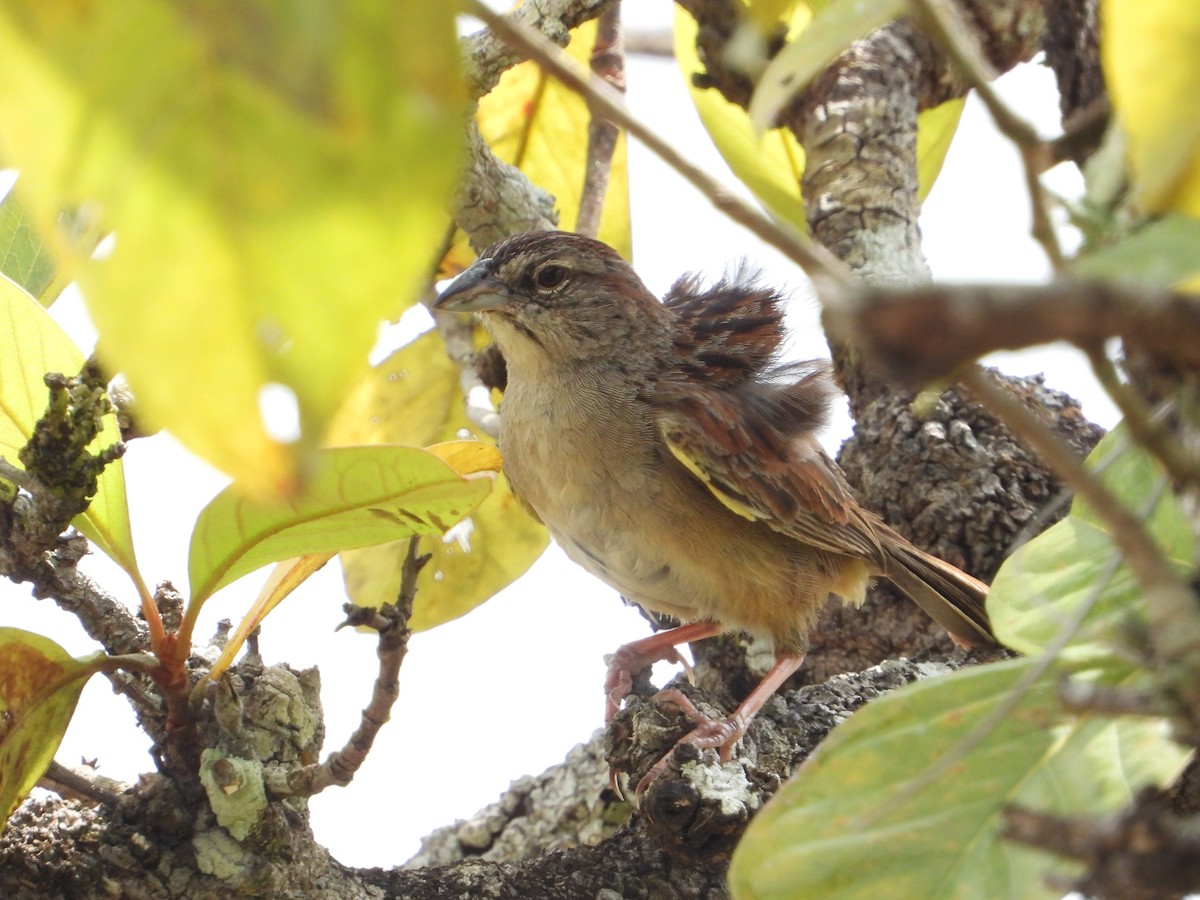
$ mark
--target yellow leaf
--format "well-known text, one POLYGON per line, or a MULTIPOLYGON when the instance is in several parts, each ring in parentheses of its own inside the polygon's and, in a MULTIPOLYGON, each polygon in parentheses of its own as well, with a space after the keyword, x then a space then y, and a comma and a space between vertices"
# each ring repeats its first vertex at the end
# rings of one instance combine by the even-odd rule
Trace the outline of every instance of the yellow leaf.
MULTIPOLYGON (((733 172, 766 208, 784 220, 806 229, 807 221, 800 188, 805 164, 804 150, 789 130, 780 128, 768 130, 759 138, 746 111, 726 100, 717 90, 695 88, 692 76, 706 71, 696 52, 697 23, 684 9, 677 7, 675 14, 675 54, 693 102, 709 136, 733 172)), ((939 173, 962 112, 964 101, 959 98, 923 112, 918 117, 918 169, 920 198, 927 196, 939 173)), ((790 31, 793 35, 803 32, 813 15, 808 4, 799 4, 793 12, 790 31)))
POLYGON ((12 628, 0 628, 0 822, 4 821, 35 785, 47 768, 62 739, 86 679, 96 671, 103 652, 88 660, 75 660, 53 641, 39 635, 12 628))
POLYGON ((965 97, 947 101, 936 107, 921 112, 918 117, 917 150, 919 196, 923 201, 932 188, 939 174, 962 115, 965 104, 965 97))
MULTIPOLYGON (((87 204, 117 239, 108 259, 75 262, 100 337, 99 352, 110 369, 125 371, 150 426, 165 426, 194 451, 239 479, 242 488, 260 497, 293 491, 329 418, 363 368, 379 322, 410 303, 440 250, 447 223, 444 207, 458 173, 463 108, 453 5, 438 3, 381 4, 372 0, 315 0, 301 5, 275 0, 248 5, 162 0, 15 0, 0 7, 0 140, 7 164, 21 168, 22 197, 42 235, 53 236, 59 211, 87 204), (294 446, 268 433, 259 410, 262 390, 278 383, 295 396, 302 433, 294 446)), ((66 257, 72 248, 58 239, 55 250, 66 257)))
POLYGON ((1176 211, 1200 218, 1200 89, 1200 7, 1187 0, 1103 0, 1101 7, 1101 57, 1110 97, 1127 136, 1129 161, 1140 204, 1149 213, 1176 211))
POLYGON ((460 440, 443 442, 424 448, 430 453, 436 456, 464 477, 479 474, 495 474, 501 470, 502 461, 499 450, 492 445, 479 441, 460 440))
MULTIPOLYGON (((521 576, 545 549, 549 541, 548 532, 523 509, 501 475, 491 495, 462 522, 443 537, 422 540, 421 550, 433 556, 418 576, 416 600, 409 626, 415 631, 430 629, 467 613, 521 576)), ((394 602, 400 588, 401 564, 408 545, 403 541, 341 553, 347 592, 359 605, 376 607, 385 602, 394 602)))
MULTIPOLYGON (((574 230, 578 216, 587 157, 587 132, 591 114, 585 102, 576 94, 546 76, 536 62, 525 62, 507 71, 495 89, 480 100, 476 120, 482 136, 499 158, 519 168, 532 182, 555 196, 560 228, 574 230)), ((628 259, 632 254, 628 186, 628 165, 625 138, 622 133, 613 154, 610 177, 597 236, 628 259)), ((566 52, 587 66, 595 43, 597 26, 593 20, 575 29, 566 52)), ((439 270, 439 276, 450 277, 469 265, 474 256, 460 232, 439 270)))
POLYGON ((798 27, 794 24, 791 40, 769 63, 760 76, 747 111, 751 122, 757 132, 763 132, 800 91, 855 41, 902 13, 907 5, 905 0, 830 0, 812 12, 804 10, 804 19, 798 27))
MULTIPOLYGON (((694 86, 692 76, 706 71, 696 52, 697 23, 682 7, 675 7, 675 55, 693 102, 709 136, 733 172, 767 208, 783 219, 804 228, 806 224, 805 210, 800 194, 800 183, 804 168, 804 151, 792 134, 784 129, 773 129, 760 138, 755 134, 745 110, 729 102, 716 89, 700 89, 694 86)), ((794 14, 793 27, 802 27, 811 14, 806 4, 801 4, 794 14)))
MULTIPOLYGON (((420 574, 411 627, 426 629, 466 613, 525 572, 549 544, 547 532, 517 503, 504 477, 495 480, 491 495, 446 537, 423 540, 421 549, 435 556, 420 574)), ((396 352, 364 377, 336 418, 330 433, 332 441, 363 443, 394 443, 428 445, 430 453, 442 453, 459 441, 437 443, 470 435, 456 365, 447 358, 440 338, 431 331, 396 352)), ((357 604, 374 607, 395 600, 399 588, 401 564, 408 542, 400 542, 341 553, 347 593, 357 604)), ((483 470, 494 470, 497 457, 483 455, 473 442, 462 442, 483 470)), ((468 474, 454 460, 446 461, 463 474, 468 474)))
POLYGON ((761 32, 766 33, 780 22, 789 21, 801 0, 747 0, 747 10, 749 18, 758 27, 761 32))

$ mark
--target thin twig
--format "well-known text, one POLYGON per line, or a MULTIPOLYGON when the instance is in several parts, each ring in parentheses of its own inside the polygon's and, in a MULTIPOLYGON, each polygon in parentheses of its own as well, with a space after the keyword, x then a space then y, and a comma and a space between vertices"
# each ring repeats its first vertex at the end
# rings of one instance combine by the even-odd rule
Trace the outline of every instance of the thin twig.
POLYGON ((1197 677, 1197 660, 1200 649, 1200 618, 1196 611, 1196 595, 1189 585, 1178 575, 1136 515, 1121 503, 1083 464, 1082 460, 1036 415, 1005 390, 990 381, 977 366, 967 372, 961 381, 1065 482, 1071 485, 1107 527, 1112 539, 1142 587, 1156 667, 1180 712, 1192 722, 1200 722, 1200 681, 1197 677))
POLYGON ((963 365, 995 350, 1014 350, 1058 340, 1067 341, 1085 350, 1115 336, 1128 340, 1182 368, 1200 367, 1200 299, 1188 295, 1112 281, 1058 281, 1043 285, 919 285, 899 289, 864 286, 825 297, 825 323, 838 337, 852 341, 873 362, 887 366, 890 374, 919 384, 948 376, 963 365))
POLYGON ((1021 158, 1026 186, 1030 199, 1033 236, 1043 248, 1054 270, 1059 272, 1065 264, 1065 258, 1049 214, 1047 195, 1039 180, 1040 173, 1046 169, 1050 151, 1031 124, 1021 117, 1005 103, 992 84, 999 75, 984 57, 974 33, 964 20, 954 0, 913 0, 913 6, 935 38, 972 85, 991 115, 996 126, 1017 148, 1021 158))
POLYGON ((483 22, 499 36, 540 65, 569 88, 581 94, 596 111, 623 128, 674 169, 731 219, 745 227, 799 265, 814 282, 852 283, 853 277, 843 263, 824 247, 814 243, 790 225, 767 217, 752 205, 728 191, 720 182, 681 154, 640 120, 631 115, 622 97, 601 79, 583 70, 553 44, 535 32, 494 12, 480 0, 466 0, 466 11, 483 22))
POLYGON ((674 37, 671 31, 665 30, 645 31, 641 30, 627 31, 625 35, 625 45, 626 53, 663 58, 673 58, 675 53, 674 48, 674 37))
MULTIPOLYGON (((588 141, 583 185, 575 231, 592 238, 598 234, 611 173, 611 166, 620 132, 616 125, 608 119, 593 114, 588 126, 588 141)), ((597 21, 597 34, 590 62, 592 72, 623 95, 625 91, 625 62, 619 3, 612 3, 602 12, 597 21)))
POLYGON ((341 749, 330 754, 324 762, 301 768, 270 780, 269 788, 275 796, 311 796, 333 785, 344 786, 349 784, 367 757, 380 730, 390 717, 390 712, 399 694, 399 671, 406 653, 410 633, 408 623, 416 593, 417 576, 432 557, 418 554, 419 538, 412 537, 402 567, 401 587, 396 603, 374 610, 347 604, 345 625, 363 626, 375 629, 379 635, 377 651, 379 666, 370 701, 363 711, 359 726, 341 749))
POLYGON ((1086 596, 1062 625, 1043 653, 1035 659, 1000 702, 962 738, 954 743, 949 750, 902 787, 896 794, 889 796, 886 807, 880 806, 856 818, 845 830, 849 833, 865 830, 896 810, 902 808, 956 767, 972 753, 1006 721, 1038 683, 1058 661, 1061 653, 1078 632, 1087 616, 1095 606, 1122 561, 1116 556, 1110 559, 1086 596))
POLYGON ((1085 350, 1097 379, 1121 412, 1133 438, 1159 459, 1173 480, 1180 484, 1200 484, 1200 466, 1174 438, 1167 426, 1163 415, 1156 416, 1147 411, 1145 399, 1137 395, 1132 387, 1121 379, 1116 367, 1099 344, 1085 350))
POLYGON ((114 808, 120 803, 121 798, 118 792, 122 786, 111 779, 86 776, 52 760, 49 766, 39 782, 39 786, 71 799, 80 799, 114 808))
POLYGON ((964 373, 961 383, 1006 424, 1017 438, 1025 443, 1066 483, 1071 486, 1109 527, 1114 541, 1144 587, 1187 590, 1158 547, 1144 529, 1141 520, 1114 496, 1085 466, 1082 459, 1040 418, 1010 393, 995 383, 977 366, 964 373))

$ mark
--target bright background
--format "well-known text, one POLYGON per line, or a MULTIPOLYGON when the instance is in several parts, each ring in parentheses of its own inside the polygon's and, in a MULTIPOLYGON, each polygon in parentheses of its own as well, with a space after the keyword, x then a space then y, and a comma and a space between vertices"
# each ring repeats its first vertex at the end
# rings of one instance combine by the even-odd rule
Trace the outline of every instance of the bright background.
MULTIPOLYGON (((417 851, 420 837, 495 800, 512 780, 560 761, 602 723, 603 655, 649 631, 645 620, 608 588, 576 568, 553 546, 527 576, 470 615, 413 638, 401 674, 401 696, 364 767, 349 788, 328 790, 311 801, 316 835, 344 864, 385 866, 400 863, 417 851)), ((996 133, 980 104, 971 101, 922 218, 925 251, 936 278, 945 281, 1039 281, 1050 271, 1029 230, 1028 205, 1016 152, 996 133)), ((768 280, 791 289, 792 353, 798 358, 828 355, 814 303, 801 272, 749 233, 728 222, 672 171, 634 142, 630 152, 635 267, 659 296, 684 271, 695 270, 715 278, 744 258, 762 267, 768 280)), ((339 569, 332 563, 271 614, 259 643, 266 661, 321 667, 328 751, 341 745, 357 724, 375 676, 374 640, 349 630, 335 633, 344 600, 339 569)), ((195 516, 227 480, 162 435, 132 442, 124 461, 137 551, 148 584, 168 579, 185 589, 188 538, 195 516)), ((88 684, 57 758, 67 766, 98 758, 100 774, 129 781, 153 766, 131 711, 100 677, 88 684)), ((700 126, 673 60, 631 57, 628 62, 629 105, 675 145, 740 191, 700 126)), ((988 360, 1011 374, 1046 372, 1048 383, 1078 397, 1092 420, 1111 427, 1117 414, 1093 381, 1083 356, 1066 348, 1050 347, 1020 354, 1001 354, 988 360)), ((1 623, 50 635, 76 655, 96 649, 74 620, 49 602, 32 601, 27 586, 0 583, 1 623)), ((1030 64, 1001 79, 1002 93, 1045 134, 1057 134, 1057 100, 1050 71, 1030 64)), ((264 579, 266 571, 246 578, 207 601, 196 633, 203 642, 221 618, 239 619, 264 579)), ((87 350, 95 340, 78 295, 66 294, 51 312, 87 350)), ((669 0, 645 0, 624 7, 627 28, 669 28, 672 12, 669 0)), ((137 605, 127 577, 98 554, 82 565, 104 588, 137 605)), ((1049 174, 1048 184, 1066 196, 1077 196, 1082 186, 1075 170, 1065 166, 1049 174)), ((850 431, 844 416, 825 436, 831 452, 850 431)))

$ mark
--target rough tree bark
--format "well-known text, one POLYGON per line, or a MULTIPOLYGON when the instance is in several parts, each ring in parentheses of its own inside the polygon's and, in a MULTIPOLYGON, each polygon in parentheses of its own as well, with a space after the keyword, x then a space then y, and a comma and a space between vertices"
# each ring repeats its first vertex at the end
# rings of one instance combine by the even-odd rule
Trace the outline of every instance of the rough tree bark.
MULTIPOLYGON (((311 839, 304 800, 271 798, 262 821, 245 840, 235 840, 195 775, 150 774, 110 804, 63 799, 31 801, 14 817, 0 841, 0 897, 451 897, 724 897, 727 855, 753 813, 834 725, 873 695, 965 662, 920 614, 878 592, 862 611, 826 611, 803 679, 815 683, 773 698, 749 732, 742 757, 741 805, 718 811, 702 784, 667 779, 648 794, 643 814, 630 819, 628 807, 606 789, 608 761, 638 773, 676 741, 682 724, 651 703, 634 699, 611 731, 570 752, 565 762, 539 776, 519 780, 491 807, 430 837, 411 869, 352 870, 340 865, 311 839), (878 662, 899 656, 940 657, 948 662, 878 662)), ((965 91, 965 83, 921 31, 904 19, 857 44, 784 115, 809 155, 804 187, 812 233, 869 283, 913 283, 929 278, 920 250, 914 128, 919 110, 965 91)), ((850 345, 834 344, 834 354, 859 429, 841 456, 864 501, 926 548, 987 578, 1019 533, 1036 522, 1061 487, 979 407, 953 390, 914 413, 911 398, 875 375, 850 345)), ((204 744, 253 761, 269 776, 318 753, 321 717, 315 675, 250 659, 238 665, 223 685, 225 709, 239 714, 204 722, 204 744)), ((498 235, 543 224, 552 218, 546 199, 517 172, 500 168, 472 134, 476 162, 462 192, 460 221, 478 246, 498 235)), ((966 5, 993 64, 1003 71, 1037 51, 1043 36, 1042 4, 1033 0, 970 0, 966 5)), ((720 50, 741 5, 732 0, 680 0, 701 22, 700 51, 709 62, 708 83, 744 104, 749 85, 720 67, 720 50)), ((696 703, 728 702, 746 689, 752 675, 736 639, 702 652, 696 703)), ((527 0, 517 16, 561 44, 569 28, 599 13, 601 0, 527 0)), ((1083 453, 1098 436, 1070 399, 1031 379, 1018 384, 1031 403, 1053 416, 1062 434, 1083 453)), ((35 583, 42 594, 69 599, 82 591, 69 540, 44 551, 35 583)), ((481 95, 516 57, 484 36, 466 41, 471 85, 481 95)), ((127 614, 118 632, 139 643, 139 625, 127 614)), ((165 742, 152 703, 142 703, 153 734, 165 742)), ((231 770, 224 785, 236 793, 243 773, 231 770)))

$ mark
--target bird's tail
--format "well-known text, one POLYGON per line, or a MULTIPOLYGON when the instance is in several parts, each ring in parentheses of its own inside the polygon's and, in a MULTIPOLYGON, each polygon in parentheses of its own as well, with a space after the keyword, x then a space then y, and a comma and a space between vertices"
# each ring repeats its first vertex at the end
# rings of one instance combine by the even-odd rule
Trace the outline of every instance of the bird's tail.
POLYGON ((932 618, 947 629, 956 642, 966 647, 996 646, 997 642, 991 630, 985 604, 989 588, 986 584, 948 563, 922 551, 897 534, 894 540, 884 540, 884 546, 887 557, 887 577, 932 618))

